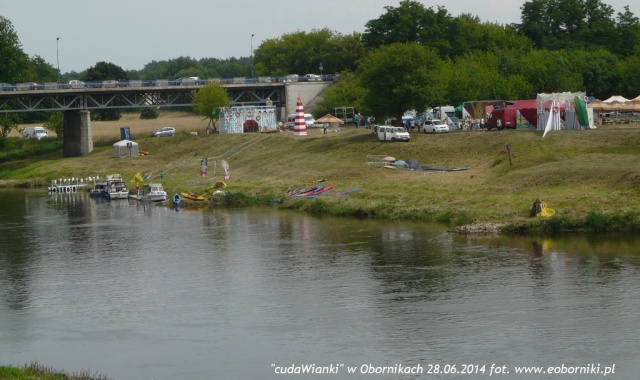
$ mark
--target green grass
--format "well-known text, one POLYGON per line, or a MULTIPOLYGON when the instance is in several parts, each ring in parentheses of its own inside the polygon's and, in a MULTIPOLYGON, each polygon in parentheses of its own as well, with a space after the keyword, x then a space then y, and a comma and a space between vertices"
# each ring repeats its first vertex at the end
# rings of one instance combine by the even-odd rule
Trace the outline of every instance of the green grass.
POLYGON ((107 377, 97 374, 92 374, 86 370, 79 373, 68 373, 43 366, 35 362, 33 362, 22 367, 18 367, 0 366, 0 380, 108 380, 107 377))
MULTIPOLYGON (((437 135, 413 134, 410 143, 379 142, 368 130, 343 127, 341 131, 323 135, 321 130, 308 130, 309 136, 294 136, 290 133, 191 136, 184 134, 169 138, 144 137, 136 140, 150 155, 131 158, 112 158, 111 145, 97 146, 91 154, 83 157, 63 158, 60 152, 0 162, 0 179, 42 185, 55 178, 92 176, 120 173, 126 178, 132 178, 136 172, 158 176, 161 170, 165 171, 167 192, 194 191, 209 195, 211 207, 278 203, 278 207, 298 210, 316 215, 353 216, 394 220, 440 221, 451 226, 485 222, 498 222, 518 231, 577 230, 606 231, 639 230, 640 208, 640 127, 622 129, 601 129, 586 131, 554 131, 542 139, 540 133, 529 130, 507 130, 499 132, 459 132, 437 135), (366 155, 389 155, 401 159, 416 158, 421 164, 448 167, 470 166, 468 171, 440 172, 393 170, 370 166, 365 161, 366 155), (330 194, 314 199, 295 199, 286 195, 287 190, 305 186, 323 178, 338 191, 359 187, 360 191, 342 197, 330 194), (229 162, 231 178, 228 182, 228 197, 212 196, 213 162, 223 158, 229 162), (528 217, 531 206, 538 197, 556 211, 556 216, 543 220, 528 217), (209 158, 209 180, 198 180, 200 160, 209 158), (505 146, 506 142, 511 142, 512 166, 505 146)), ((217 179, 221 180, 221 170, 218 166, 217 179)))

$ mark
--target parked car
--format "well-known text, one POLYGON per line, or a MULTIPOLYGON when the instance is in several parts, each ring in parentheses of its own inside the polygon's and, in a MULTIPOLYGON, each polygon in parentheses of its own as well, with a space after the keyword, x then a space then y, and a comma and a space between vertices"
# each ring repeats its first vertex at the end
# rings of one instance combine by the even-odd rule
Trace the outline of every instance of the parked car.
POLYGON ((42 127, 40 126, 35 126, 33 127, 28 127, 23 131, 23 135, 25 139, 34 138, 38 140, 48 137, 47 131, 42 127))
POLYGON ((16 86, 17 90, 22 91, 35 90, 44 89, 44 86, 34 82, 24 82, 26 83, 21 83, 16 86))
POLYGON ((461 123, 460 119, 454 116, 449 118, 451 122, 449 125, 451 131, 452 130, 460 130, 461 128, 461 123))
POLYGON ((13 85, 8 83, 0 83, 0 91, 14 91, 16 90, 16 86, 13 85))
POLYGON ((175 128, 171 127, 164 127, 159 129, 158 129, 152 133, 153 138, 154 137, 169 136, 175 136, 176 134, 175 128))
POLYGON ((85 83, 79 80, 70 80, 68 83, 66 88, 71 89, 77 89, 86 88, 85 83))
POLYGON ((430 120, 425 120, 424 125, 423 123, 422 129, 423 133, 442 133, 449 132, 449 126, 442 121, 442 120, 437 119, 434 119, 430 120))
POLYGON ((410 142, 410 134, 406 130, 406 129, 402 127, 386 126, 377 126, 377 136, 380 141, 401 141, 410 142))
POLYGON ((309 81, 307 82, 316 81, 321 81, 322 79, 322 77, 318 75, 314 74, 307 74, 303 77, 303 81, 309 81))

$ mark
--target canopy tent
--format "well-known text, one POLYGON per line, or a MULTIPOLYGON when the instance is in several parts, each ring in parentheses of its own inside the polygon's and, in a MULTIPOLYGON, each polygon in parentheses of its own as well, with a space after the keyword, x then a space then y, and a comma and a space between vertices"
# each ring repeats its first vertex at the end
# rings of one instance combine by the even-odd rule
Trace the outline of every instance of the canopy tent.
POLYGON ((323 124, 325 123, 330 124, 344 124, 344 121, 330 114, 327 114, 315 120, 317 124, 318 123, 323 124))
POLYGON ((122 140, 113 144, 113 157, 117 157, 138 156, 139 154, 139 146, 136 142, 129 140, 122 140))
POLYGON ((615 95, 605 100, 602 101, 605 103, 611 103, 615 101, 622 103, 628 102, 630 100, 618 95, 615 95))

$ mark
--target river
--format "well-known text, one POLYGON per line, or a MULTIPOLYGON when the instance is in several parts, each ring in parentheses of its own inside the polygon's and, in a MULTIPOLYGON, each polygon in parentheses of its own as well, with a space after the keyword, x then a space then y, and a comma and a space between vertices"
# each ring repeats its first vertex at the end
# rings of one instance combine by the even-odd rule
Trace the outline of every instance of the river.
POLYGON ((91 199, 86 193, 50 195, 40 191, 0 190, 0 365, 21 365, 34 361, 46 366, 70 372, 88 371, 116 379, 231 379, 322 378, 345 379, 469 379, 497 377, 517 379, 594 378, 635 379, 640 370, 637 354, 640 350, 640 238, 631 236, 595 236, 570 234, 548 237, 481 235, 467 236, 452 235, 441 225, 386 221, 322 218, 267 208, 202 210, 179 209, 124 200, 91 199), (526 366, 544 367, 545 374, 524 376, 515 373, 526 366), (313 370, 314 375, 295 374, 313 370))

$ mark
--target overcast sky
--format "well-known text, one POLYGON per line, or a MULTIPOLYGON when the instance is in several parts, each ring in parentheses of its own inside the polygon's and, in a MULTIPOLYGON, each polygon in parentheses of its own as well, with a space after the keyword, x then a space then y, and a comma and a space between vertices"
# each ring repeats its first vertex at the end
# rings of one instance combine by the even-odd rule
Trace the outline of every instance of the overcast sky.
MULTIPOLYGON (((0 0, 0 14, 10 20, 21 42, 23 51, 30 56, 38 55, 55 67, 59 64, 61 72, 82 71, 101 61, 113 63, 127 70, 141 70, 148 62, 166 60, 187 56, 195 59, 214 58, 246 57, 266 39, 278 38, 287 33, 325 28, 345 34, 365 31, 365 23, 385 13, 384 6, 397 7, 401 2, 389 0, 324 0, 320 1, 298 0, 231 0, 225 1, 177 0, 0 0)), ((477 15, 483 22, 520 23, 520 8, 525 0, 430 0, 421 2, 427 7, 443 6, 453 17, 465 12, 477 15)), ((631 0, 603 0, 620 13, 631 0)), ((640 16, 640 2, 636 0, 629 6, 635 16, 640 16)))

